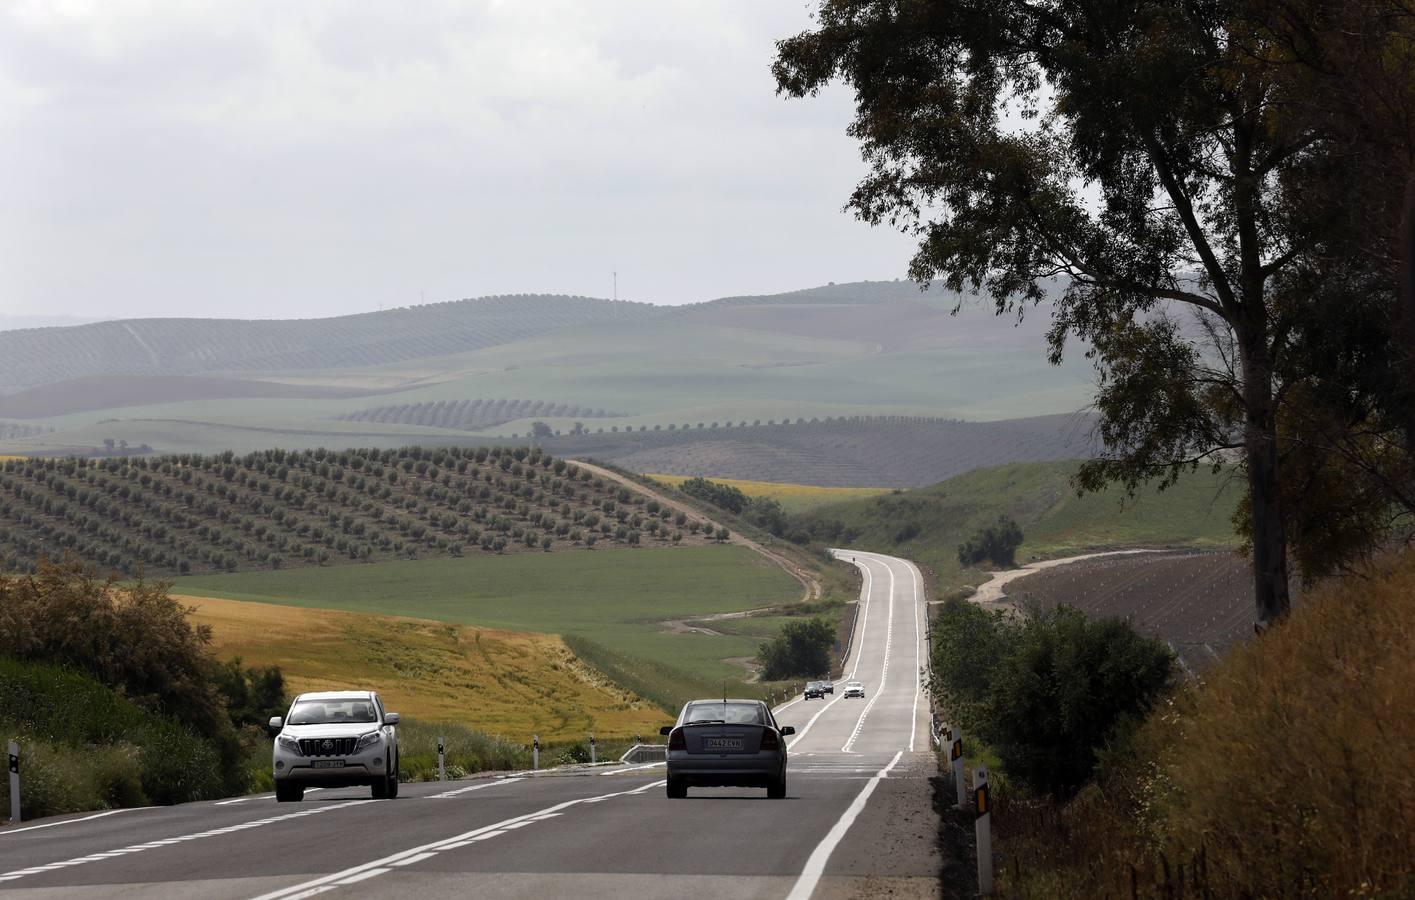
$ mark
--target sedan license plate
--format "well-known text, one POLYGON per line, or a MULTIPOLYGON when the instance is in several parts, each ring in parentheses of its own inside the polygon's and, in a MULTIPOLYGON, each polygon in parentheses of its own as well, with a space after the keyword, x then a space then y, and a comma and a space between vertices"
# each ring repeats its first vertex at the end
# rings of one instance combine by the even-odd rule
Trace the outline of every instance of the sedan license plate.
POLYGON ((706 750, 711 751, 739 751, 743 749, 743 740, 739 737, 709 737, 704 739, 704 745, 706 750))
POLYGON ((316 760, 312 762, 312 768, 337 768, 344 767, 346 761, 342 760, 316 760))

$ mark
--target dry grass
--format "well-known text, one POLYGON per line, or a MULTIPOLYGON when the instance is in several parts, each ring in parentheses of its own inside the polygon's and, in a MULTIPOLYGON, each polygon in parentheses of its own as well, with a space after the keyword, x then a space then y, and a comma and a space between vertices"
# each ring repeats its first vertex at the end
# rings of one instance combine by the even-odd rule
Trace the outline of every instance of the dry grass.
POLYGON ((273 664, 282 667, 292 692, 361 686, 380 690, 394 710, 421 721, 447 721, 525 742, 536 733, 545 741, 578 740, 591 732, 612 738, 656 731, 663 716, 656 708, 613 684, 578 660, 557 636, 497 630, 415 619, 196 597, 177 598, 194 607, 193 622, 212 626, 215 650, 221 658, 240 657, 249 665, 273 664))
POLYGON ((1110 776, 1058 811, 1023 802, 997 810, 1001 859, 1009 896, 1320 897, 1415 897, 1415 581, 1415 551, 1382 563, 1364 577, 1352 577, 1313 592, 1286 622, 1258 640, 1236 648, 1196 686, 1188 689, 1141 726, 1131 755, 1115 763, 1110 776))
MULTIPOLYGON (((788 513, 798 513, 836 502, 867 498, 890 492, 889 488, 865 487, 827 487, 811 485, 710 477, 709 480, 734 487, 750 497, 765 497, 779 501, 788 513)), ((644 476, 673 487, 677 487, 691 476, 648 474, 644 476)))

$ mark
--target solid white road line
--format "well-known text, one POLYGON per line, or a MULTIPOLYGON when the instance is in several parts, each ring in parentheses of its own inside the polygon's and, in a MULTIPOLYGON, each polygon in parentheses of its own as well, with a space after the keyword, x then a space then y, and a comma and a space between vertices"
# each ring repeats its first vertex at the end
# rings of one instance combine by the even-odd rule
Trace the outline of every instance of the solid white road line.
POLYGON ((254 900, 297 900, 334 889, 338 885, 347 884, 391 871, 391 867, 405 865, 424 860, 441 851, 459 849, 480 838, 505 833, 508 828, 512 828, 580 804, 639 794, 651 788, 664 785, 665 781, 659 780, 628 791, 620 791, 594 797, 566 801, 544 809, 507 819, 500 822, 392 854, 383 858, 261 895, 254 900))
POLYGON ((6 836, 28 831, 54 827, 88 821, 121 813, 156 808, 148 806, 110 810, 79 818, 69 819, 62 821, 0 830, 0 837, 6 836))
POLYGON ((914 595, 915 623, 916 637, 915 674, 916 686, 911 717, 909 751, 914 752, 918 718, 918 706, 920 697, 923 692, 922 674, 924 665, 922 643, 922 627, 920 621, 925 605, 918 568, 912 561, 905 561, 910 569, 914 595))
POLYGON ((870 779, 844 813, 813 851, 786 900, 808 900, 817 886, 830 856, 866 805, 869 798, 880 782, 898 762, 902 756, 903 751, 898 751, 891 762, 870 779))
POLYGON ((76 865, 111 858, 115 855, 141 852, 178 843, 233 833, 242 830, 259 827, 306 816, 318 814, 375 801, 369 800, 354 800, 328 806, 312 807, 296 812, 180 836, 126 847, 100 854, 96 854, 41 866, 0 873, 0 881, 11 881, 29 875, 51 870, 58 867, 76 865))
POLYGON ((245 802, 251 800, 274 798, 275 794, 263 794, 261 795, 254 795, 241 797, 227 800, 219 801, 213 804, 217 806, 231 805, 245 802))
POLYGON ((450 790, 425 797, 424 799, 443 799, 458 796, 466 793, 500 785, 519 781, 521 779, 513 777, 491 781, 485 781, 466 787, 450 790))

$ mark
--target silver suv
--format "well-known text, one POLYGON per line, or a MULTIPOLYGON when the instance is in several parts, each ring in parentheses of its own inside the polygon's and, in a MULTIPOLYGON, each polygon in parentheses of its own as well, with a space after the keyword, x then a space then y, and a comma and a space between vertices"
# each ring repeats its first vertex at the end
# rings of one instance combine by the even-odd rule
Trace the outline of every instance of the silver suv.
POLYGON ((277 733, 274 744, 273 765, 277 802, 301 801, 306 787, 371 786, 373 799, 391 799, 397 796, 399 755, 396 728, 400 715, 386 711, 377 693, 368 691, 309 692, 296 697, 285 717, 273 717, 268 724, 277 733))

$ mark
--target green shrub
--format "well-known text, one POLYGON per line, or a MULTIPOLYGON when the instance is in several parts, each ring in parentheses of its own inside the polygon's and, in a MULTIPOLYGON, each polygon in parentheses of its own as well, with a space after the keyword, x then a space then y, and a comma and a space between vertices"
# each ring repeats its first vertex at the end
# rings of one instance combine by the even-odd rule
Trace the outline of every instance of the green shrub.
POLYGON ((801 621, 787 622, 775 638, 760 645, 757 656, 761 667, 761 678, 766 681, 777 681, 795 678, 814 678, 827 674, 830 667, 830 652, 835 640, 834 628, 824 618, 814 617, 801 621))

